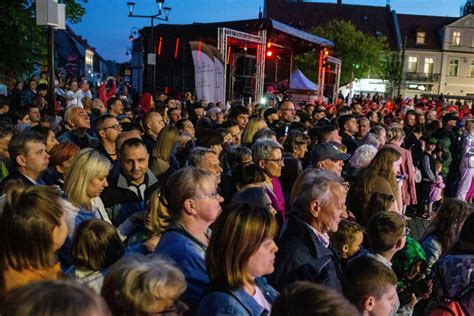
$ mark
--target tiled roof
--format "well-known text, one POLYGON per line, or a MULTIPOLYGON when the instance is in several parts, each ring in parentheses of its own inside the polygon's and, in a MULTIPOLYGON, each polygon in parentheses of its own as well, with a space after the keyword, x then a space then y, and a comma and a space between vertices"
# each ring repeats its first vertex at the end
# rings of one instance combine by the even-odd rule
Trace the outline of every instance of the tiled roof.
POLYGON ((286 0, 265 0, 265 11, 266 17, 275 19, 291 25, 295 27, 299 27, 306 30, 319 25, 323 25, 334 20, 343 20, 348 21, 355 25, 357 29, 367 34, 375 36, 383 35, 387 37, 390 46, 393 50, 397 48, 397 39, 390 6, 377 6, 355 5, 328 3, 302 2, 290 2, 286 0))
POLYGON ((458 17, 424 16, 420 15, 397 14, 398 21, 400 29, 401 36, 404 41, 406 36, 406 47, 414 49, 438 50, 442 50, 442 28, 447 25, 450 24, 459 19, 458 17), (425 31, 425 44, 416 44, 417 31, 425 31))

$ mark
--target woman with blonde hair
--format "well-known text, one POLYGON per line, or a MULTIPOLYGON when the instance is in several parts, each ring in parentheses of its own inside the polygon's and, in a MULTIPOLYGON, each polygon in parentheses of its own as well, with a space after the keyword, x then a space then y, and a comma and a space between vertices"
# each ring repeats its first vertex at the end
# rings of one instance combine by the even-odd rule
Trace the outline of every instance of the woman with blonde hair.
POLYGON ((185 280, 182 272, 173 264, 165 260, 158 257, 138 255, 124 257, 112 266, 105 277, 101 293, 103 297, 108 304, 113 316, 138 315, 182 315, 186 310, 186 306, 180 301, 180 297, 186 288, 185 280))
POLYGON ((355 214, 359 218, 362 214, 366 214, 367 206, 370 199, 374 193, 382 193, 394 196, 396 201, 396 205, 395 209, 398 213, 402 213, 402 200, 396 173, 399 169, 402 161, 400 153, 395 149, 388 147, 382 147, 377 153, 369 165, 360 171, 357 178, 350 186, 347 198, 348 209, 355 214))
POLYGON ((111 165, 107 158, 91 148, 87 148, 80 151, 73 161, 65 177, 64 186, 64 191, 67 197, 66 206, 66 216, 69 229, 69 236, 72 237, 75 229, 80 223, 86 220, 97 218, 102 219, 110 223, 111 222, 106 211, 103 203, 99 196, 105 187, 108 186, 107 178, 111 165))
POLYGON ((56 280, 62 274, 56 258, 56 253, 61 247, 66 239, 68 230, 65 220, 64 208, 59 191, 52 187, 44 186, 36 186, 25 188, 20 182, 12 181, 6 185, 4 210, 0 218, 0 293, 40 280, 56 280))
POLYGON ((268 284, 263 276, 273 272, 275 256, 278 248, 273 240, 278 232, 278 225, 274 215, 265 208, 245 203, 246 204, 233 204, 230 210, 222 214, 216 223, 206 256, 206 266, 209 272, 210 284, 210 293, 204 297, 198 308, 197 315, 221 315, 220 311, 225 310, 232 311, 227 315, 268 315, 271 311, 271 307, 278 294, 276 290, 268 284))
POLYGON ((156 139, 155 144, 153 148, 152 155, 152 159, 150 165, 152 171, 156 177, 165 182, 169 175, 179 168, 179 164, 177 160, 173 154, 176 148, 176 145, 179 139, 180 134, 178 129, 174 126, 166 126, 161 130, 156 139))
POLYGON ((415 177, 415 170, 413 162, 412 155, 410 151, 406 149, 401 147, 404 142, 405 138, 405 133, 403 129, 399 127, 391 127, 387 133, 387 141, 385 146, 392 148, 396 150, 401 154, 402 162, 398 171, 398 175, 402 176, 404 179, 401 183, 401 191, 403 207, 403 213, 406 206, 411 205, 417 205, 417 199, 415 177))
POLYGON ((241 144, 246 146, 251 147, 253 142, 253 138, 256 132, 262 129, 267 127, 267 125, 264 119, 260 117, 254 117, 250 119, 245 127, 242 131, 241 138, 241 144))
POLYGON ((185 275, 188 287, 182 298, 185 303, 189 305, 190 309, 194 310, 204 295, 209 281, 204 260, 205 254, 208 247, 211 232, 209 228, 221 212, 221 205, 223 198, 218 194, 216 177, 208 171, 194 167, 187 167, 177 171, 171 175, 166 184, 160 191, 160 205, 165 206, 173 222, 162 235, 155 251, 156 254, 172 259, 185 275))

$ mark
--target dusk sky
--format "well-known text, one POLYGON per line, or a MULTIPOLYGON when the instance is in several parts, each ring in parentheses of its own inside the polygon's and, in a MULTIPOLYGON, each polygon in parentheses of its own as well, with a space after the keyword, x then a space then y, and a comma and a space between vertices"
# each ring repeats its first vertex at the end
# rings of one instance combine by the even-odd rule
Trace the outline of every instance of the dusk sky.
MULTIPOLYGON (((128 38, 133 27, 139 28, 150 25, 150 19, 130 18, 128 14, 127 0, 90 0, 84 5, 86 12, 81 23, 70 26, 75 32, 88 40, 89 44, 96 48, 97 52, 105 58, 119 62, 123 62, 129 59, 125 54, 130 43, 128 38)), ((169 19, 170 24, 189 24, 195 22, 213 22, 257 18, 259 7, 263 5, 264 0, 166 0, 164 5, 172 8, 169 19)), ((466 0, 391 0, 392 9, 400 13, 447 16, 459 16, 459 8, 466 0)), ((157 13, 156 0, 135 0, 136 3, 134 13, 148 15, 157 13)), ((343 0, 343 3, 382 6, 386 5, 386 0, 343 0)), ((310 2, 335 2, 337 1, 312 1, 310 2)))

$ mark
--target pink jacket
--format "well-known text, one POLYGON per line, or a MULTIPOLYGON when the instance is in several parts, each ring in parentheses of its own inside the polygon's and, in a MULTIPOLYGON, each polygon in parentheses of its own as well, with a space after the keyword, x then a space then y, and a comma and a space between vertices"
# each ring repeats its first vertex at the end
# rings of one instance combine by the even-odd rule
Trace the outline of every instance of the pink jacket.
POLYGON ((413 205, 417 204, 417 199, 415 183, 414 167, 411 153, 410 151, 399 146, 391 143, 384 146, 390 147, 396 150, 401 154, 402 160, 401 168, 401 172, 406 178, 402 185, 401 191, 403 205, 413 205))

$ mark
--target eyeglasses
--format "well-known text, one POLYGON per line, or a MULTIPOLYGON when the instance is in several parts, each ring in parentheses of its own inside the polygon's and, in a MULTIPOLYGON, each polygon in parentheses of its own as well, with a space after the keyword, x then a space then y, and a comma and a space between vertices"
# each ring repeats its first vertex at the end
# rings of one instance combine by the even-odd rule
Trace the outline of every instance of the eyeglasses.
POLYGON ((113 129, 118 130, 122 130, 122 128, 121 124, 115 124, 113 125, 108 127, 102 128, 102 130, 113 129))
POLYGON ((219 199, 220 196, 219 193, 216 191, 212 193, 199 195, 193 198, 194 199, 200 199, 207 198, 207 197, 215 199, 219 199))
POLYGON ((284 160, 282 156, 281 158, 267 159, 264 160, 269 161, 275 162, 280 164, 283 163, 284 160))

